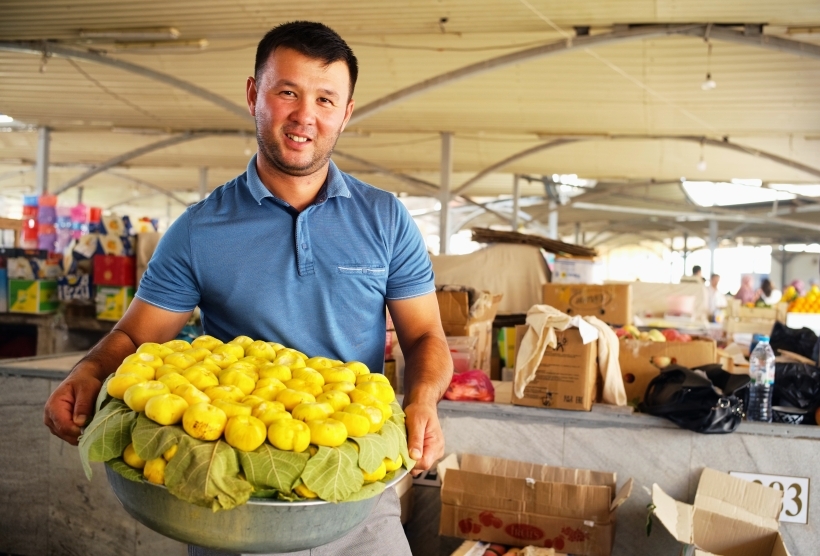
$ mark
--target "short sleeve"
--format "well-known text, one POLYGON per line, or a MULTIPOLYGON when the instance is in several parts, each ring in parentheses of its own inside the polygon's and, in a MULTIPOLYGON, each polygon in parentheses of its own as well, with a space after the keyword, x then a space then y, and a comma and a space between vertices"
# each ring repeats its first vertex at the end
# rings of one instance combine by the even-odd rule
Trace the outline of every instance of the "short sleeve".
POLYGON ((195 279, 192 262, 189 230, 190 214, 189 209, 173 223, 161 239, 140 282, 136 297, 152 305, 174 312, 187 312, 193 310, 200 302, 200 292, 195 279))
POLYGON ((386 292, 386 299, 401 299, 421 296, 435 291, 434 278, 431 261, 419 228, 415 223, 406 208, 399 200, 394 198, 393 213, 393 245, 386 292))

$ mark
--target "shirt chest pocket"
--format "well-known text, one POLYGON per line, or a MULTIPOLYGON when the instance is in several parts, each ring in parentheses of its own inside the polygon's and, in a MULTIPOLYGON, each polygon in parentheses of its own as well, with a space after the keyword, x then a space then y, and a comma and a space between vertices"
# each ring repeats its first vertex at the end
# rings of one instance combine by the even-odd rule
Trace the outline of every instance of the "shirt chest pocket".
POLYGON ((349 264, 341 264, 337 266, 337 270, 338 274, 348 276, 352 278, 358 277, 365 278, 384 278, 387 274, 387 269, 383 266, 379 264, 371 264, 351 263, 349 264))

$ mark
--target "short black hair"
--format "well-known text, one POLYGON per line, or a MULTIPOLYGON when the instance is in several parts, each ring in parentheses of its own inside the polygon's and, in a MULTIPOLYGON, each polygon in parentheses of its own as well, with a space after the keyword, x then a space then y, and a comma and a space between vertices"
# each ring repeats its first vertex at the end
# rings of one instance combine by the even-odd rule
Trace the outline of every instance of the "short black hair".
POLYGON ((338 33, 322 23, 303 21, 293 21, 276 26, 267 33, 258 44, 256 53, 254 78, 258 81, 266 63, 273 52, 278 48, 282 47, 292 49, 310 58, 322 60, 327 65, 340 61, 344 61, 348 67, 350 79, 350 98, 352 98, 358 75, 358 65, 357 60, 352 50, 338 33))
POLYGON ((702 271, 702 270, 701 266, 697 265, 696 265, 692 267, 692 273, 693 275, 698 273, 702 271))

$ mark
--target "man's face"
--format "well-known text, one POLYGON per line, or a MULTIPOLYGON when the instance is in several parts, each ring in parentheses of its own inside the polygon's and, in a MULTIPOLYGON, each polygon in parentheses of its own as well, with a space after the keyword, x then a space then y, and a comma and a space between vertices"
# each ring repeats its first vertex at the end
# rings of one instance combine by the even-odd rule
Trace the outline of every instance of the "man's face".
POLYGON ((310 176, 327 164, 337 140, 352 112, 353 100, 349 99, 350 79, 346 62, 338 61, 326 66, 323 61, 310 58, 292 49, 278 48, 271 55, 257 82, 250 78, 248 85, 248 103, 255 118, 260 156, 275 169, 290 176, 310 176))
POLYGON ((717 288, 718 284, 719 284, 720 278, 719 276, 712 276, 710 279, 710 283, 713 288, 717 288))

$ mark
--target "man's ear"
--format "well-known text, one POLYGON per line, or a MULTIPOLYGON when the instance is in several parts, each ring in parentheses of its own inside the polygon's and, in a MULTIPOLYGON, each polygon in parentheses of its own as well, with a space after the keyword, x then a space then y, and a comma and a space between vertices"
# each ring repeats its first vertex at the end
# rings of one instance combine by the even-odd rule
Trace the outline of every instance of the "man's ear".
POLYGON ((344 121, 341 127, 341 131, 345 131, 344 130, 349 120, 352 115, 355 103, 354 99, 351 98, 348 102, 345 112, 345 116, 344 121))
POLYGON ((257 95, 257 90, 255 78, 253 76, 249 76, 247 80, 246 87, 246 99, 250 114, 255 117, 255 111, 257 95))

